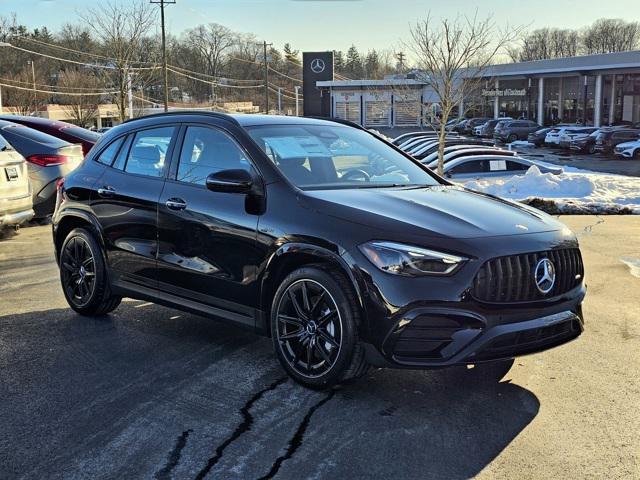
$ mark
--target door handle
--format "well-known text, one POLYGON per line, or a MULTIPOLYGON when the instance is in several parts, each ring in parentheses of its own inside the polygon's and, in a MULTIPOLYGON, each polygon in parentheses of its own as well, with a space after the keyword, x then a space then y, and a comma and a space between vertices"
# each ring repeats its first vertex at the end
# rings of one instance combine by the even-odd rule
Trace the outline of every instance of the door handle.
POLYGON ((187 207, 187 203, 183 200, 179 198, 169 198, 165 203, 165 204, 169 209, 174 210, 183 210, 187 207))
POLYGON ((97 192, 99 196, 104 197, 110 197, 114 196, 116 192, 114 188, 110 186, 105 186, 101 188, 98 188, 97 192))

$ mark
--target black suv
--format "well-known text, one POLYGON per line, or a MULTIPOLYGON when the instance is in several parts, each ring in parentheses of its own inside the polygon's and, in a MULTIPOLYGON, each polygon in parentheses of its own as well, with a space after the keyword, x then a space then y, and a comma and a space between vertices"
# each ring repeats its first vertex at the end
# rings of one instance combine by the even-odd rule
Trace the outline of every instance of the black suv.
POLYGON ((614 149, 618 144, 634 140, 640 138, 640 130, 634 129, 610 127, 612 128, 601 128, 595 139, 595 145, 594 149, 596 152, 609 153, 607 154, 613 153, 614 149))
POLYGON ((82 315, 102 315, 116 308, 124 296, 150 301, 232 322, 271 337, 282 367, 297 381, 315 389, 363 375, 368 365, 413 368, 477 364, 470 372, 500 372, 514 356, 540 351, 572 340, 582 333, 583 265, 575 236, 557 220, 534 209, 454 186, 391 144, 364 129, 342 122, 296 117, 177 112, 135 119, 109 130, 89 153, 83 164, 60 183, 53 223, 53 235, 63 291, 70 306, 82 315))

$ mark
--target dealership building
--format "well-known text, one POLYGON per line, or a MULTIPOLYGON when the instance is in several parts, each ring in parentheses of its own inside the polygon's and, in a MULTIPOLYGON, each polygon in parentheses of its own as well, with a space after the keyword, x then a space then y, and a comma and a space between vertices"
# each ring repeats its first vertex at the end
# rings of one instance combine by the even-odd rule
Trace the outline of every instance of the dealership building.
MULTIPOLYGON (((484 69, 478 82, 477 76, 473 81, 475 93, 467 96, 456 112, 457 116, 474 116, 528 118, 544 126, 558 122, 573 123, 578 122, 596 126, 601 126, 625 122, 640 122, 640 51, 633 51, 496 65, 484 69)), ((429 116, 437 112, 437 97, 418 71, 400 78, 393 77, 382 80, 338 80, 332 79, 315 81, 315 87, 325 99, 331 116, 352 121, 372 128, 422 126, 429 116)))

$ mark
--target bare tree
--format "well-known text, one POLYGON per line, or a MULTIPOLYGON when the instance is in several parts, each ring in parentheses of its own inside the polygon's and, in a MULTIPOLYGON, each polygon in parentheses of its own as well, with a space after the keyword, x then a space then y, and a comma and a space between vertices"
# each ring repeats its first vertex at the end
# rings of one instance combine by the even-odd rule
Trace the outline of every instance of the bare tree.
POLYGON ((582 43, 584 48, 584 52, 588 54, 596 54, 635 50, 640 44, 640 22, 627 22, 621 19, 599 19, 582 31, 582 43))
POLYGON ((569 29, 547 28, 540 28, 532 31, 526 34, 521 38, 519 46, 511 46, 507 48, 512 61, 518 62, 557 58, 568 57, 577 55, 580 47, 580 37, 577 31, 569 29))
MULTIPOLYGON (((148 58, 149 52, 144 48, 147 44, 145 39, 154 23, 155 15, 150 4, 140 0, 124 3, 115 0, 111 0, 99 6, 88 9, 80 15, 85 23, 103 46, 104 55, 114 59, 108 64, 103 64, 102 67, 111 67, 102 70, 117 92, 116 97, 116 102, 121 122, 126 118, 127 98, 128 87, 133 70, 140 77, 152 75, 156 67, 145 67, 143 62, 148 58)), ((141 83, 140 78, 136 78, 137 82, 141 83)))
POLYGON ((411 28, 411 39, 408 46, 414 54, 416 65, 424 74, 426 83, 432 88, 440 107, 440 117, 438 123, 432 125, 438 132, 439 143, 438 156, 438 173, 442 176, 446 132, 445 126, 454 108, 459 105, 485 82, 483 75, 499 53, 517 37, 522 29, 518 27, 514 28, 508 27, 500 29, 495 25, 491 16, 480 19, 477 12, 472 16, 459 16, 452 20, 444 19, 436 23, 428 16, 411 28))
POLYGON ((78 125, 85 128, 89 128, 92 124, 98 113, 98 104, 100 100, 100 96, 91 94, 100 90, 101 86, 97 77, 89 72, 78 69, 70 69, 61 73, 58 80, 58 86, 66 90, 74 93, 74 95, 61 95, 60 100, 64 102, 66 113, 71 117, 73 122, 78 125))
MULTIPOLYGON (((186 43, 191 45, 197 52, 205 70, 206 74, 217 77, 224 62, 224 53, 233 46, 236 41, 236 35, 231 32, 227 27, 214 23, 206 25, 200 25, 190 30, 185 33, 185 39, 186 43)), ((215 102, 215 84, 211 83, 211 90, 212 101, 215 102)))

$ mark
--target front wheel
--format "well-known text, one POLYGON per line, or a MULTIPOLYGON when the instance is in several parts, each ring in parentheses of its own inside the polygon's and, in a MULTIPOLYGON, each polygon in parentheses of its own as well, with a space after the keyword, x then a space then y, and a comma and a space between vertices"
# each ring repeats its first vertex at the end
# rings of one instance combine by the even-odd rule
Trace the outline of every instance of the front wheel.
POLYGON ((111 295, 105 264, 100 246, 91 232, 83 228, 76 228, 69 233, 61 248, 59 257, 61 286, 66 299, 71 308, 82 315, 103 315, 115 309, 121 303, 121 297, 111 295))
POLYGON ((271 311, 271 332, 275 351, 282 366, 295 381, 309 388, 322 389, 356 378, 364 374, 367 368, 363 348, 358 337, 358 326, 360 322, 359 310, 352 287, 342 273, 336 269, 322 265, 315 265, 298 269, 286 277, 282 282, 276 292, 271 311))
POLYGON ((518 140, 518 136, 516 134, 512 134, 508 136, 508 142, 510 143, 514 142, 518 140))

